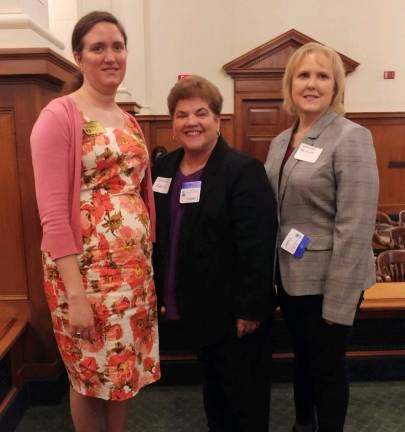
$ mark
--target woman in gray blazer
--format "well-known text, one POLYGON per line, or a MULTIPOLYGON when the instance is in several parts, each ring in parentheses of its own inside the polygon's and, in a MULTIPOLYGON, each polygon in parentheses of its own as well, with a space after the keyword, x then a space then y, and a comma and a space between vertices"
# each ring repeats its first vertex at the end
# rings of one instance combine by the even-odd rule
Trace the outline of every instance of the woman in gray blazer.
POLYGON ((277 274, 276 279, 282 313, 292 337, 295 359, 294 395, 296 412, 296 421, 292 431, 343 432, 349 396, 349 389, 346 371, 345 356, 348 339, 362 291, 375 282, 375 272, 371 245, 378 199, 378 175, 372 137, 368 130, 344 118, 343 99, 345 72, 340 56, 331 49, 314 42, 300 47, 289 60, 283 80, 284 105, 288 112, 296 116, 293 126, 276 137, 271 144, 266 163, 266 170, 277 200, 279 221, 277 274))

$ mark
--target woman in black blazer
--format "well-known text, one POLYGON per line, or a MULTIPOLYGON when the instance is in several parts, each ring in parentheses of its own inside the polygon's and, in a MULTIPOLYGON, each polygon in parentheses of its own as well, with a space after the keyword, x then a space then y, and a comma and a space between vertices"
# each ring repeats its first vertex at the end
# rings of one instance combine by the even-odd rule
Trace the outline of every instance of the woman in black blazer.
POLYGON ((202 77, 190 76, 174 85, 169 95, 168 104, 173 123, 173 137, 181 147, 158 161, 154 169, 154 187, 157 211, 157 241, 154 253, 155 278, 163 319, 176 322, 186 336, 185 343, 196 349, 202 367, 204 403, 210 431, 268 432, 271 353, 269 339, 269 320, 273 307, 273 259, 276 231, 276 216, 275 203, 262 163, 230 148, 219 133, 222 96, 215 86, 202 77))

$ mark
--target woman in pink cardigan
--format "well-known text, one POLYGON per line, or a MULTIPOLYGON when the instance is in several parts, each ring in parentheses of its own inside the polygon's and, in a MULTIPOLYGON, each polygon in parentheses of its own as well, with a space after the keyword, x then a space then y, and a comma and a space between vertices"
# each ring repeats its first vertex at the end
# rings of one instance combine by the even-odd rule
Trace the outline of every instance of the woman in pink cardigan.
POLYGON ((72 46, 75 59, 82 73, 83 83, 75 93, 54 100, 42 111, 32 131, 31 140, 37 199, 43 232, 42 246, 45 290, 51 314, 56 340, 70 379, 70 406, 76 432, 101 431, 103 422, 109 432, 124 431, 129 400, 144 386, 160 378, 155 293, 151 257, 154 234, 154 206, 148 154, 142 133, 135 119, 122 111, 115 102, 116 91, 123 79, 126 67, 127 41, 125 30, 113 15, 105 12, 93 12, 83 17, 76 25, 72 37, 72 46))

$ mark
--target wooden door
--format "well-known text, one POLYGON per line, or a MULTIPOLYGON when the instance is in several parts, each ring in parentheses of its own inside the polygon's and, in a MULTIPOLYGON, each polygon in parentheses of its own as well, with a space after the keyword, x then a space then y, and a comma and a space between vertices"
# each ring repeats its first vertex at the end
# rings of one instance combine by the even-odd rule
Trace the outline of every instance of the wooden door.
POLYGON ((266 158, 272 139, 282 131, 289 127, 292 120, 285 112, 282 107, 282 100, 244 99, 242 102, 242 112, 241 137, 240 150, 264 162, 266 158))
MULTIPOLYGON (((291 29, 266 43, 257 47, 224 65, 223 69, 234 79, 234 92, 235 102, 234 117, 235 147, 263 161, 265 160, 272 138, 291 125, 292 121, 283 111, 281 107, 282 102, 282 79, 284 71, 290 57, 298 48, 307 43, 316 41, 294 29, 291 29)), ((352 72, 360 63, 340 54, 347 73, 352 72)))

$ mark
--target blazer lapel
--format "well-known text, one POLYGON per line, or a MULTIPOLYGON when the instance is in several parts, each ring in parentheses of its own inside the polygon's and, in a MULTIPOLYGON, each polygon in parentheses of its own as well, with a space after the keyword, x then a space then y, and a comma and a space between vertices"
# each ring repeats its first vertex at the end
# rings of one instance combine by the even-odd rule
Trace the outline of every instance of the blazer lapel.
MULTIPOLYGON (((317 140, 322 133, 329 125, 332 122, 337 118, 338 114, 334 112, 328 112, 322 116, 313 126, 308 132, 303 141, 307 144, 311 145, 315 144, 315 140, 317 140)), ((324 144, 325 144, 323 140, 316 144, 317 147, 322 148, 324 144)))
MULTIPOLYGON (((331 122, 335 120, 338 114, 334 112, 328 112, 319 119, 316 122, 307 133, 302 141, 304 143, 312 146, 316 144, 317 147, 322 148, 325 143, 321 140, 322 141, 316 142, 316 141, 324 130, 326 129, 331 122)), ((283 200, 287 184, 292 171, 299 161, 296 159, 294 157, 297 151, 298 147, 297 147, 290 156, 286 163, 284 167, 283 173, 279 187, 278 196, 278 200, 280 207, 283 200)), ((296 122, 295 124, 291 129, 291 133, 287 138, 290 143, 292 133, 296 126, 296 122)))
POLYGON ((218 179, 216 175, 219 170, 220 169, 224 159, 224 155, 228 148, 228 146, 221 136, 218 139, 217 143, 210 156, 205 167, 204 167, 202 175, 202 188, 200 201, 201 207, 206 200, 210 197, 217 184, 218 179))
POLYGON ((213 195, 217 181, 216 173, 221 166, 223 159, 224 151, 226 153, 227 145, 223 139, 220 136, 203 170, 201 178, 201 188, 200 201, 197 203, 187 204, 186 203, 182 221, 181 236, 181 242, 187 244, 192 235, 193 230, 197 225, 197 218, 203 209, 206 202, 213 195))
POLYGON ((280 196, 280 171, 282 162, 290 141, 292 132, 292 128, 291 131, 283 140, 277 147, 277 153, 274 155, 273 184, 277 185, 274 190, 276 197, 276 201, 279 202, 280 196))
POLYGON ((279 152, 280 150, 279 162, 277 165, 276 179, 278 186, 276 193, 277 195, 277 201, 280 207, 283 200, 286 186, 288 178, 292 170, 298 161, 292 157, 296 153, 296 148, 286 162, 283 169, 283 174, 280 180, 280 174, 281 164, 285 156, 288 146, 291 141, 292 135, 295 130, 297 126, 297 120, 290 129, 286 136, 284 141, 280 147, 279 152))

